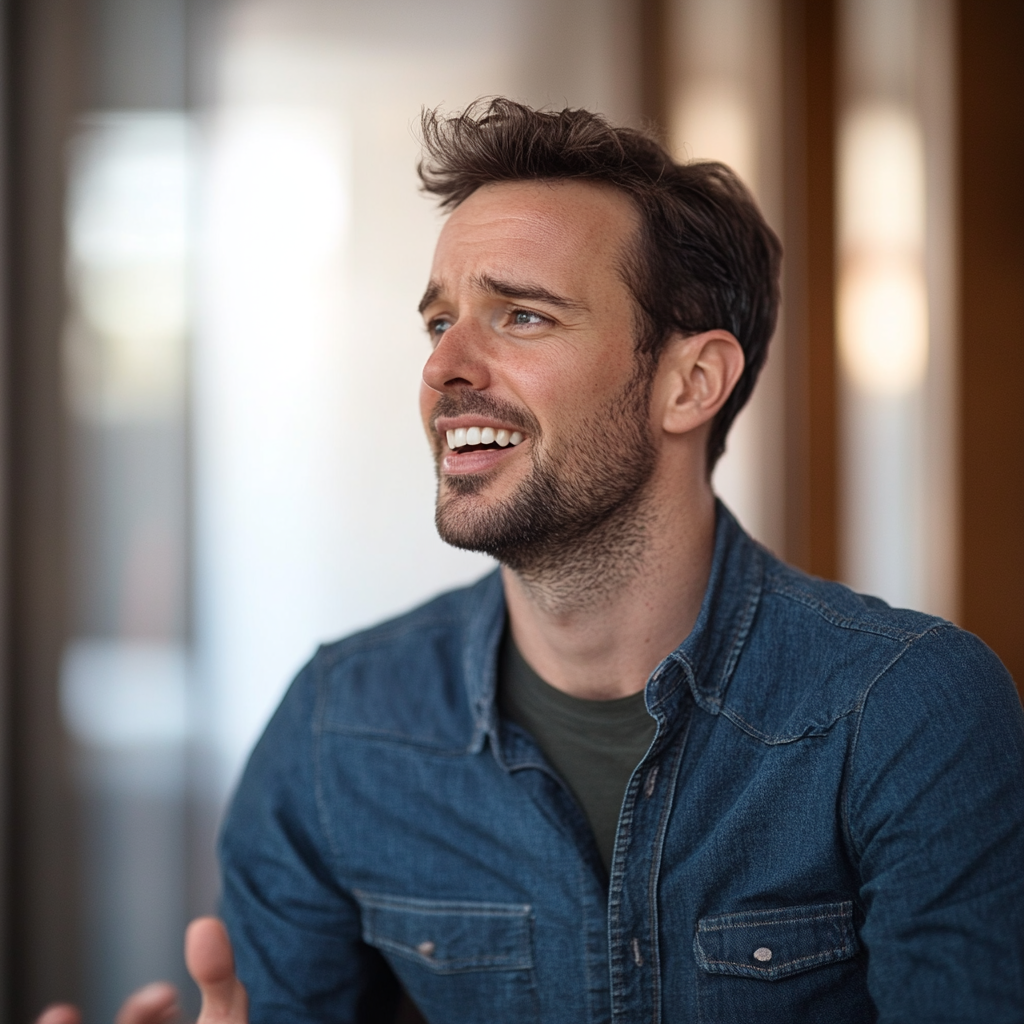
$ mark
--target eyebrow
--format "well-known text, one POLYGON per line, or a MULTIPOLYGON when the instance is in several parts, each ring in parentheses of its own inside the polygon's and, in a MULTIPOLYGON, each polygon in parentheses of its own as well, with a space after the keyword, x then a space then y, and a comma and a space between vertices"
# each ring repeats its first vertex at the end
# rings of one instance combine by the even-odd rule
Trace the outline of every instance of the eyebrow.
POLYGON ((436 300, 441 291, 441 283, 435 280, 430 281, 426 290, 418 305, 418 311, 421 315, 428 306, 436 300))
MULTIPOLYGON (((586 312, 590 310, 586 304, 557 294, 539 285, 526 282, 518 283, 499 279, 487 274, 474 276, 471 283, 479 289, 492 294, 513 299, 527 301, 541 301, 560 309, 575 312, 586 312)), ((438 298, 442 290, 441 282, 431 280, 420 302, 418 309, 421 315, 427 307, 438 298)))

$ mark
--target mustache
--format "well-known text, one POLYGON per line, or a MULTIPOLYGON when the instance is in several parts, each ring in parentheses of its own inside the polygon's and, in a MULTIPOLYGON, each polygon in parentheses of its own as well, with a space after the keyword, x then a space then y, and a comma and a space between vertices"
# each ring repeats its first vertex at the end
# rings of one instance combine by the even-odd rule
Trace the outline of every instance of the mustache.
POLYGON ((535 437, 540 435, 539 423, 526 409, 485 395, 481 392, 468 390, 454 393, 444 393, 438 399, 430 417, 431 430, 436 433, 436 420, 441 417, 453 417, 470 414, 476 414, 489 417, 519 428, 535 437))

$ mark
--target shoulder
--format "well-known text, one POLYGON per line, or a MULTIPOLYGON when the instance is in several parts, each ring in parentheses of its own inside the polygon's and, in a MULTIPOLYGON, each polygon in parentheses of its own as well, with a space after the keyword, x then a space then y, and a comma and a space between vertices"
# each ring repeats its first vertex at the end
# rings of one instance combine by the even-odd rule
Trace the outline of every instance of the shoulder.
POLYGON ((766 552, 763 596, 764 612, 800 621, 808 628, 817 628, 834 639, 844 636, 849 640, 860 634, 870 635, 900 645, 948 623, 941 618, 909 609, 893 608, 880 598, 858 593, 842 584, 812 576, 780 561, 766 552))
POLYGON ((763 552, 764 572, 760 601, 723 709, 769 740, 780 741, 824 733, 843 717, 861 715, 869 703, 908 699, 922 708, 935 708, 961 695, 967 678, 975 694, 985 694, 1012 713, 1016 698, 1012 682, 996 656, 975 636, 938 617, 907 609, 893 608, 880 599, 857 593, 841 584, 812 577, 763 552))
POLYGON ((316 727, 329 731, 419 742, 431 746, 464 745, 471 730, 470 706, 465 683, 465 654, 482 614, 489 619, 488 609, 501 614, 503 607, 499 574, 493 572, 471 586, 447 592, 402 615, 320 648, 307 668, 307 685, 314 691, 316 727))

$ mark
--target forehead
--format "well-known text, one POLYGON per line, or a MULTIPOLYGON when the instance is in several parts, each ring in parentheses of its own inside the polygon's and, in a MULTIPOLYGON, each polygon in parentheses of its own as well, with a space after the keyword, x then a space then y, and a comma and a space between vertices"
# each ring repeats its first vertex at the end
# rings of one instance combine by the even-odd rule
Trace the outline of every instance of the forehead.
POLYGON ((504 278, 511 274, 551 280, 564 286, 583 285, 588 279, 618 277, 620 256, 639 230, 639 215, 626 195, 609 185, 571 181, 494 183, 480 188, 452 212, 442 230, 434 256, 432 279, 445 286, 454 286, 463 275, 490 274, 504 278))

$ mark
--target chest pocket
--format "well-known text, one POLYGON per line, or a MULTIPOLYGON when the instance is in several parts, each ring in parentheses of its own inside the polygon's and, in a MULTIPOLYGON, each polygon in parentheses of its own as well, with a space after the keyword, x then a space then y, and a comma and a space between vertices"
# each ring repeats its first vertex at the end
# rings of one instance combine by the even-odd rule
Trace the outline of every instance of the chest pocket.
POLYGON ((355 891, 361 910, 363 941, 381 951, 423 1014, 431 1021, 450 1023, 488 1019, 539 1022, 539 1008, 534 973, 532 933, 533 914, 530 905, 430 900, 355 891))
POLYGON ((694 943, 697 972, 698 1019, 704 1024, 735 1024, 736 1020, 757 1024, 808 1019, 841 1022, 873 1019, 874 1010, 866 988, 864 963, 853 923, 853 903, 843 902, 719 915, 699 920, 694 943))

